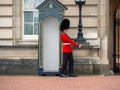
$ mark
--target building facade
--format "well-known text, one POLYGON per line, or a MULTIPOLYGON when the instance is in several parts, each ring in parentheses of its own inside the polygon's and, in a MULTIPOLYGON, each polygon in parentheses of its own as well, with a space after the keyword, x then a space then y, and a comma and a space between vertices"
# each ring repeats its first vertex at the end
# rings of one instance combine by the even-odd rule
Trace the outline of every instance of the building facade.
MULTIPOLYGON (((43 0, 1 0, 0 3, 0 74, 37 74, 39 50, 38 49, 38 45, 39 37, 38 39, 39 23, 39 11, 35 8, 40 4, 45 1, 43 0)), ((113 35, 114 29, 114 17, 118 12, 119 14, 120 1, 118 0, 86 0, 86 4, 83 6, 82 13, 83 30, 83 34, 86 39, 87 42, 89 42, 90 46, 85 48, 77 49, 74 50, 75 68, 76 73, 83 74, 109 74, 109 71, 112 70, 114 71, 114 66, 115 64, 113 56, 114 52, 114 33, 113 35)), ((75 38, 77 37, 78 27, 79 10, 77 6, 76 5, 74 0, 60 0, 58 1, 65 5, 65 6, 69 9, 64 12, 64 18, 69 18, 71 22, 71 26, 69 32, 68 30, 68 34, 71 36, 69 37, 75 38)), ((119 53, 119 47, 117 50, 118 50, 119 53)), ((119 37, 118 40, 119 42, 119 37)), ((119 64, 119 59, 118 62, 119 64)))

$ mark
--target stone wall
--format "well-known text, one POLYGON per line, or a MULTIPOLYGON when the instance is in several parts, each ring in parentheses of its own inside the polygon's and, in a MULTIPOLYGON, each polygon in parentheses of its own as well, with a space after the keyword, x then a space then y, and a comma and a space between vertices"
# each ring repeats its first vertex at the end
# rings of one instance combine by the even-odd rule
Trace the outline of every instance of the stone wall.
MULTIPOLYGON (((0 59, 0 75, 38 75, 38 59, 0 59)), ((102 64, 102 68, 100 64, 94 64, 93 62, 97 60, 95 60, 87 59, 86 62, 84 60, 86 59, 82 59, 80 60, 75 60, 74 67, 74 72, 78 75, 101 75, 101 74, 103 75, 103 73, 101 73, 101 69, 105 69, 105 67, 107 71, 108 69, 108 67, 107 67, 103 65, 102 64)), ((115 74, 111 71, 108 71, 104 73, 104 75, 113 75, 115 74)))
POLYGON ((38 75, 38 60, 34 59, 30 59, 32 60, 28 59, 30 60, 26 59, 0 59, 0 75, 38 75))
POLYGON ((38 46, 0 46, 0 75, 38 75, 38 46))
POLYGON ((13 0, 1 0, 0 3, 0 45, 8 45, 6 46, 10 45, 13 45, 13 23, 14 25, 13 18, 13 0))
MULTIPOLYGON (((0 75, 38 75, 38 59, 0 59, 0 75)), ((100 60, 95 59, 88 58, 84 59, 75 59, 74 64, 74 72, 78 75, 96 75, 101 74, 101 70, 100 65, 98 62, 100 60)))

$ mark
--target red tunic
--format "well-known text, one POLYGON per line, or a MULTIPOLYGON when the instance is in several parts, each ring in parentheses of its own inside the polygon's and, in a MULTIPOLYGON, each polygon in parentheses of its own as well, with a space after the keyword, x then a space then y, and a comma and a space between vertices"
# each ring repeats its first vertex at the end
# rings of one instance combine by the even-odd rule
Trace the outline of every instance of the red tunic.
POLYGON ((65 33, 61 33, 61 37, 62 45, 62 52, 65 53, 72 53, 73 51, 71 44, 75 46, 79 46, 78 43, 77 43, 73 40, 65 33))

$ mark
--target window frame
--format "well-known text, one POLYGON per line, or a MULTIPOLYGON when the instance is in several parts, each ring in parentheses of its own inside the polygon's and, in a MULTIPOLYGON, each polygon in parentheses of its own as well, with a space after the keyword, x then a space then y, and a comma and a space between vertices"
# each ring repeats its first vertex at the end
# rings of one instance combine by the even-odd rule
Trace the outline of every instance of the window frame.
MULTIPOLYGON (((22 0, 22 39, 38 39, 38 35, 25 35, 24 32, 24 23, 25 25, 24 18, 24 12, 27 11, 25 12, 30 11, 32 12, 39 11, 34 9, 29 10, 25 10, 24 7, 24 0, 22 0)), ((33 21, 32 25, 33 24, 37 23, 38 22, 34 22, 34 18, 33 16, 33 21)), ((38 23, 38 29, 39 29, 39 21, 38 23)), ((33 25, 33 29, 34 29, 34 25, 33 25)), ((34 16, 34 12, 33 14, 33 15, 34 16)), ((34 31, 33 30, 33 32, 34 32, 34 31)))

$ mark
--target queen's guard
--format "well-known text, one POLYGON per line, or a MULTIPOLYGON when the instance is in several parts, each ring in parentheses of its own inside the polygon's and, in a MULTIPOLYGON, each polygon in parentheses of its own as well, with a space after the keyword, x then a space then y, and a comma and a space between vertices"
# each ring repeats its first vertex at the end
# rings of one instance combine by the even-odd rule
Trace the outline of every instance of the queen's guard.
POLYGON ((73 58, 73 53, 72 55, 73 50, 71 45, 73 45, 80 48, 82 46, 80 45, 73 40, 68 36, 66 32, 67 32, 70 27, 70 23, 69 19, 65 19, 61 22, 60 26, 61 36, 60 37, 62 42, 62 46, 63 60, 62 66, 60 72, 60 77, 67 77, 67 73, 68 75, 68 76, 72 77, 76 77, 78 75, 74 74, 74 68, 73 67, 74 63, 73 58), (68 65, 69 65, 68 69, 68 73, 67 71, 67 63, 70 63, 68 65))

